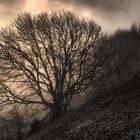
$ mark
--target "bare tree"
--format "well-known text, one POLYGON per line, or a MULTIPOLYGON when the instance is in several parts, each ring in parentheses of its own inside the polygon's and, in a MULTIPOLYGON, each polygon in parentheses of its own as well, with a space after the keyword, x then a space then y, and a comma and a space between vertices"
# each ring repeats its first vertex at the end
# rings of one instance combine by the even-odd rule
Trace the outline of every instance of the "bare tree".
POLYGON ((0 33, 0 65, 1 63, 0 70, 1 102, 6 103, 15 103, 40 106, 44 106, 59 116, 63 115, 66 111, 69 106, 74 95, 86 90, 93 81, 99 77, 103 71, 102 66, 105 62, 107 57, 105 54, 106 48, 102 44, 103 34, 101 31, 101 27, 97 25, 93 20, 85 21, 85 19, 81 19, 72 13, 63 11, 64 12, 53 13, 49 14, 45 13, 40 14, 36 16, 32 16, 28 13, 18 16, 18 17, 13 24, 5 29, 2 29, 0 33))

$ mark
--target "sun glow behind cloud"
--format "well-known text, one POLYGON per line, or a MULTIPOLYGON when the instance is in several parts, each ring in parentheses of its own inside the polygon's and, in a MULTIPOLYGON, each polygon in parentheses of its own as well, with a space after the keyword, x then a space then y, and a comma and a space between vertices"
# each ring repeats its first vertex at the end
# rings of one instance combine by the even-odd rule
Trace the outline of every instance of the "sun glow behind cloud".
POLYGON ((113 31, 117 29, 118 28, 123 28, 130 27, 132 23, 137 22, 135 23, 140 23, 139 14, 140 14, 140 10, 139 6, 140 4, 140 0, 116 0, 118 1, 110 0, 0 0, 0 27, 3 27, 12 21, 22 12, 22 13, 26 11, 31 13, 32 14, 37 14, 42 12, 46 12, 62 10, 68 10, 72 11, 81 16, 95 20, 98 24, 102 26, 105 31, 113 31))
POLYGON ((48 2, 45 0, 26 0, 25 3, 25 5, 22 10, 23 11, 31 12, 31 13, 35 14, 46 11, 46 10, 48 7, 48 2))
POLYGON ((31 13, 33 14, 37 14, 43 12, 47 12, 54 11, 63 10, 61 9, 66 10, 71 10, 72 12, 73 6, 71 5, 66 4, 68 3, 62 2, 61 3, 58 1, 54 1, 50 2, 50 0, 48 3, 48 0, 25 0, 25 4, 23 8, 22 9, 23 13, 24 12, 26 11, 31 13))

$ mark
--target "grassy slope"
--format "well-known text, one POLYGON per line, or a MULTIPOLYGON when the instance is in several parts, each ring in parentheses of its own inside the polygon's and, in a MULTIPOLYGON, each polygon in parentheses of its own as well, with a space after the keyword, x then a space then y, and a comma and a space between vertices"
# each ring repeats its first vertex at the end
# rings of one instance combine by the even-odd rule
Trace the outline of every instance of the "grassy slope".
POLYGON ((87 104, 83 106, 79 109, 70 113, 63 118, 57 121, 49 127, 37 133, 28 139, 29 140, 84 140, 119 140, 140 139, 140 80, 136 79, 138 80, 133 80, 126 83, 124 83, 117 88, 113 90, 112 90, 110 95, 103 97, 105 98, 98 97, 88 104, 87 104))

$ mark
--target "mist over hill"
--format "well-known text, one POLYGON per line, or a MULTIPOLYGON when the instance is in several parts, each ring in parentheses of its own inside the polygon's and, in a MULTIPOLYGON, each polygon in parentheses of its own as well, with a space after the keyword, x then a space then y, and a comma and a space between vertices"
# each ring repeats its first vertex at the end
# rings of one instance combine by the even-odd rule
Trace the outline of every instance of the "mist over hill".
MULTIPOLYGON (((140 97, 140 26, 137 22, 128 27, 132 23, 127 21, 127 29, 118 29, 110 34, 104 31, 104 27, 98 24, 98 20, 95 16, 95 22, 93 19, 81 18, 84 14, 89 18, 93 13, 92 8, 100 11, 100 14, 105 18, 109 13, 113 21, 111 24, 114 26, 114 13, 118 15, 124 12, 123 8, 127 4, 132 6, 129 1, 124 1, 121 6, 118 2, 107 1, 103 4, 102 1, 62 1, 47 1, 47 4, 52 6, 56 5, 56 7, 63 3, 70 11, 65 11, 45 12, 33 15, 26 12, 21 14, 10 24, 5 28, 1 28, 0 34, 0 106, 2 115, 0 117, 0 139, 5 140, 60 140, 64 139, 68 140, 75 139, 87 140, 98 139, 110 139, 115 140, 120 139, 139 139, 140 131, 139 123, 140 115, 139 111, 140 107, 139 101, 140 97), (81 9, 78 13, 82 12, 80 16, 71 11, 75 9, 79 4, 81 9), (86 14, 82 10, 87 8, 86 14)), ((24 8, 35 10, 38 3, 31 2, 33 7, 27 7, 26 2, 24 8)), ((6 7, 10 7, 11 1, 4 2, 3 0, 2 5, 6 7)), ((17 1, 13 1, 13 9, 15 5, 23 7, 17 1)), ((44 6, 40 5, 40 8, 46 8, 46 1, 41 0, 44 6)), ((113 30, 118 27, 116 25, 113 30)))

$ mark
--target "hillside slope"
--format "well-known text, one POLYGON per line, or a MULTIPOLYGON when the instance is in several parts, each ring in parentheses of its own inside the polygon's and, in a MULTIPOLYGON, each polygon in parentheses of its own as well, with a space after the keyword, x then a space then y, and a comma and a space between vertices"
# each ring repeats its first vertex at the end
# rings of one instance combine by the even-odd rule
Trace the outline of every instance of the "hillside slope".
POLYGON ((80 109, 77 110, 70 113, 64 117, 60 119, 54 123, 49 127, 43 130, 28 138, 27 140, 136 140, 134 139, 139 140, 140 138, 140 79, 135 79, 128 82, 126 82, 122 84, 118 87, 113 90, 109 94, 104 97, 97 97, 88 104, 83 105, 80 109))

